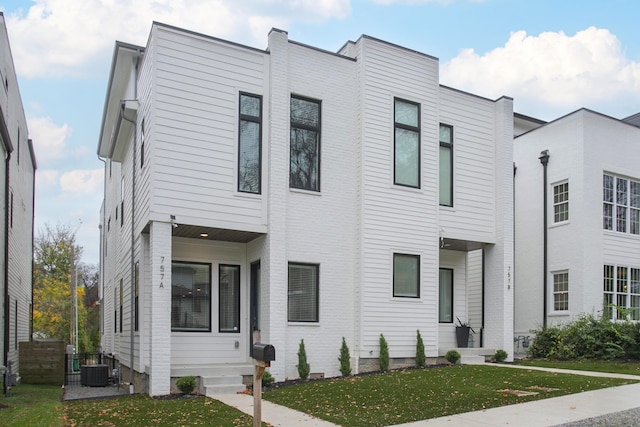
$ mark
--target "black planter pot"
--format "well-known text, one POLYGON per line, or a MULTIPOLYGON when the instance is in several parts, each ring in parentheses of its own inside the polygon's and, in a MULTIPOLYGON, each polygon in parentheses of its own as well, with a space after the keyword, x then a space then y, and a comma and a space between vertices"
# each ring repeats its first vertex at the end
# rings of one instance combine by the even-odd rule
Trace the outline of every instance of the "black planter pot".
POLYGON ((470 330, 470 326, 456 326, 456 335, 457 347, 460 348, 467 348, 468 346, 470 330))

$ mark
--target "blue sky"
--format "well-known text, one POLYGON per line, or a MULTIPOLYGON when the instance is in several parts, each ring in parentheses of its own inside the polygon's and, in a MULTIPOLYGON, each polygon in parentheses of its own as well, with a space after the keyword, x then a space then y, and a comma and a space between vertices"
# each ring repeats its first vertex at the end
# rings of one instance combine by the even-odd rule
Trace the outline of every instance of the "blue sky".
POLYGON ((640 32, 639 28, 640 2, 631 0, 240 0, 0 0, 0 9, 4 13, 31 138, 34 142, 38 164, 36 191, 36 233, 46 224, 64 224, 77 229, 78 243, 84 247, 83 262, 97 264, 99 255, 98 215, 102 198, 102 164, 96 153, 110 63, 116 40, 144 46, 153 20, 259 48, 266 48, 268 31, 273 27, 288 31, 290 39, 335 52, 346 42, 366 34, 440 58, 440 77, 443 84, 491 98, 511 95, 517 112, 549 121, 584 106, 620 119, 640 112, 640 32))

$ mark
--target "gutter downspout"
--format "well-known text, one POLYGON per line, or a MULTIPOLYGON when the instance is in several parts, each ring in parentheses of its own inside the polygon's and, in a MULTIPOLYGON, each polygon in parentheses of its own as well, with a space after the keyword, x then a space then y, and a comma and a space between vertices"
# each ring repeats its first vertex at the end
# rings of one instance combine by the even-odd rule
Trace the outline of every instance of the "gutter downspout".
POLYGON ((548 210, 547 168, 550 156, 548 149, 541 151, 539 159, 543 167, 543 329, 546 329, 547 325, 547 308, 548 280, 547 276, 548 260, 548 221, 547 208, 548 210))
POLYGON ((103 302, 104 282, 104 248, 106 236, 104 232, 104 217, 106 197, 107 167, 106 159, 104 159, 98 155, 98 159, 104 164, 103 190, 102 213, 98 227, 100 231, 99 247, 99 280, 98 295, 100 315, 100 353, 102 354, 103 350, 102 345, 104 332, 104 306, 103 302))

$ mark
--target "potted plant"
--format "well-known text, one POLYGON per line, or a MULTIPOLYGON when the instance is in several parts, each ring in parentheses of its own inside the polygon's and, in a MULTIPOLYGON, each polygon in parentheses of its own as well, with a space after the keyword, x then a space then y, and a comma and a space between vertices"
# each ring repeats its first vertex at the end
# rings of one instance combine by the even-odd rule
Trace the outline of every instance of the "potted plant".
POLYGON ((456 330, 456 339, 458 348, 468 348, 469 336, 470 332, 475 333, 469 322, 463 322, 456 316, 457 321, 456 330))

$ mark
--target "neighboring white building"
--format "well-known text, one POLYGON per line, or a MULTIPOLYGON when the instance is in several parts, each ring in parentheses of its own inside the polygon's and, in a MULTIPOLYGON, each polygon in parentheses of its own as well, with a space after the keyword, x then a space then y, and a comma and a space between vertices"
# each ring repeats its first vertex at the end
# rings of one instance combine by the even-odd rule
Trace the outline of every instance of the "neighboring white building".
POLYGON ((0 252, 0 290, 2 291, 1 310, 2 321, 0 325, 2 358, 2 367, 11 364, 11 373, 19 377, 18 342, 30 341, 32 303, 34 190, 36 163, 32 143, 29 138, 26 120, 8 38, 4 15, 0 11, 0 94, 0 151, 3 159, 0 163, 0 203, 3 207, 0 213, 0 241, 2 245, 0 252))
MULTIPOLYGON (((521 135, 514 141, 514 158, 516 167, 515 184, 516 294, 514 335, 518 337, 533 336, 531 330, 572 320, 582 314, 605 315, 615 319, 620 317, 611 304, 627 309, 631 319, 640 321, 640 128, 633 121, 638 115, 620 121, 584 108, 521 135)), ((521 341, 515 350, 524 351, 521 341)))
POLYGON ((355 372, 377 369, 380 333, 386 336, 393 365, 413 364, 417 330, 421 331, 428 357, 435 358, 455 347, 455 319, 472 323, 474 347, 482 354, 513 347, 513 114, 511 98, 490 100, 439 85, 437 58, 366 36, 333 53, 288 40, 287 32, 271 30, 265 51, 154 22, 146 48, 116 42, 97 153, 105 160, 105 196, 101 214, 101 292, 103 316, 102 349, 118 358, 124 380, 133 382, 137 391, 157 395, 170 393, 171 379, 188 374, 198 375, 207 388, 227 375, 251 374, 254 332, 277 349, 270 371, 279 380, 297 377, 297 350, 303 338, 312 374, 339 376, 338 357, 342 336, 349 345, 355 372))

